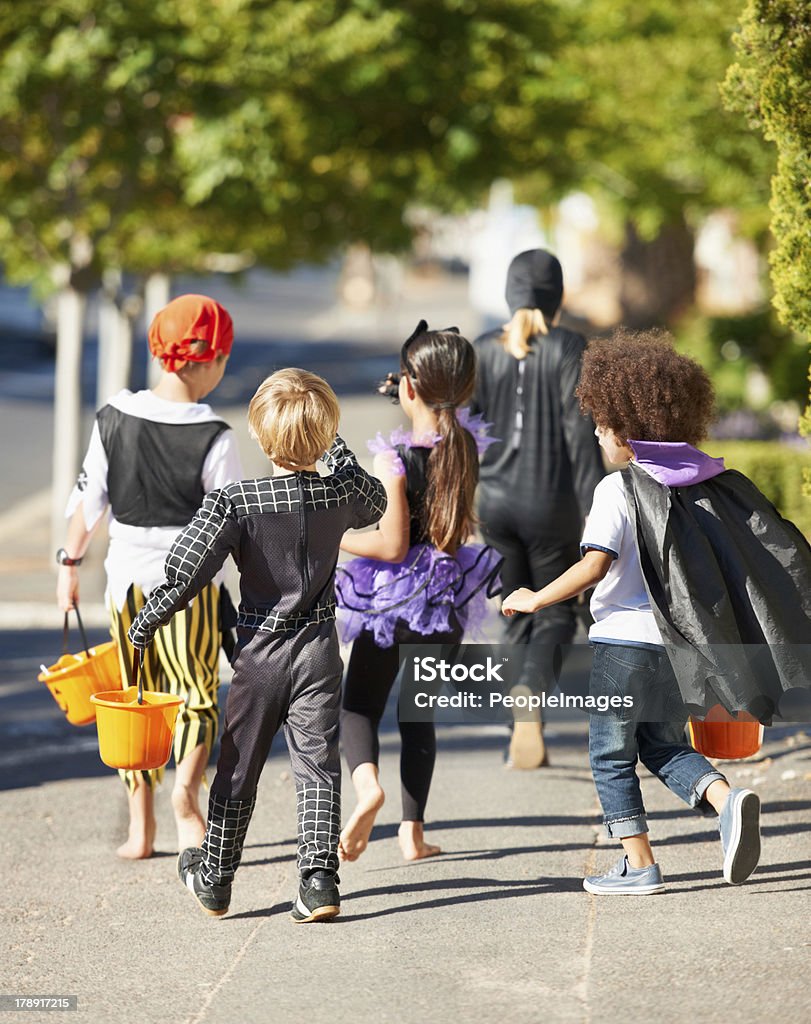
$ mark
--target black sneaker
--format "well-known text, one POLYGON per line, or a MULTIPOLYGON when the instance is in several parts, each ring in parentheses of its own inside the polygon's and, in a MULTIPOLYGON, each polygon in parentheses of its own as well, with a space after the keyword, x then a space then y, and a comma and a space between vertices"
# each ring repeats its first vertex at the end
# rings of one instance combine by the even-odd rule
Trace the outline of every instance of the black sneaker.
POLYGON ((311 877, 307 880, 302 880, 297 897, 293 904, 291 915, 295 923, 304 923, 329 920, 337 916, 340 912, 340 897, 337 885, 337 877, 333 875, 319 874, 311 877))
POLYGON ((200 877, 200 868, 204 854, 200 848, 187 848, 180 853, 177 862, 177 870, 178 876, 184 886, 192 892, 201 908, 207 915, 220 917, 224 915, 229 911, 231 892, 231 885, 206 885, 200 877))

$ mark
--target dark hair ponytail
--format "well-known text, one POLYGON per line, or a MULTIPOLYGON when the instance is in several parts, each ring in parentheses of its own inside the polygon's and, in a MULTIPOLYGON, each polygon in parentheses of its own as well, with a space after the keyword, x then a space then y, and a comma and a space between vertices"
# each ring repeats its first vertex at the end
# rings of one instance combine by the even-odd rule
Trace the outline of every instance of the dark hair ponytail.
POLYGON ((478 450, 472 434, 459 424, 455 410, 471 398, 475 382, 476 362, 474 349, 468 340, 453 331, 425 331, 416 336, 408 345, 406 369, 420 398, 438 413, 438 433, 442 439, 432 450, 427 463, 428 484, 424 502, 426 530, 430 543, 440 550, 454 553, 476 524, 474 504, 479 472, 478 450))
POLYGON ((427 531, 430 542, 440 550, 454 553, 475 525, 474 503, 479 471, 478 452, 473 435, 458 423, 455 407, 439 409, 438 428, 443 440, 435 446, 428 460, 428 487, 425 498, 427 517, 427 531))

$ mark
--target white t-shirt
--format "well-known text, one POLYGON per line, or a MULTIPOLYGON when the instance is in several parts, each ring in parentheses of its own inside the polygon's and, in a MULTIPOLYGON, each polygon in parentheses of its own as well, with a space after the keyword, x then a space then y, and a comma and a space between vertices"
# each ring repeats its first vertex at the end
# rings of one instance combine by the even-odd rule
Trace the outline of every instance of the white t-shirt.
POLYGON ((652 612, 642 573, 633 533, 633 527, 628 513, 621 472, 614 472, 602 479, 595 489, 591 508, 586 523, 580 547, 583 554, 589 548, 604 551, 613 555, 614 559, 607 574, 594 590, 590 605, 591 614, 595 620, 589 631, 590 640, 619 643, 663 645, 663 641, 652 612))
MULTIPOLYGON (((129 586, 134 583, 147 595, 165 580, 164 567, 167 554, 182 527, 135 527, 118 522, 109 512, 109 544, 105 565, 108 595, 119 610, 123 607, 129 586)), ((95 422, 82 468, 83 487, 75 486, 69 498, 65 513, 68 518, 82 504, 87 528, 91 530, 109 507, 107 484, 107 456, 95 422)), ((160 398, 147 390, 133 393, 125 389, 109 400, 109 404, 126 414, 161 423, 184 424, 211 422, 219 419, 207 404, 173 402, 160 398)), ((243 478, 234 431, 228 429, 223 431, 212 444, 204 462, 201 481, 204 493, 243 478)), ((214 581, 222 583, 222 571, 214 581)))

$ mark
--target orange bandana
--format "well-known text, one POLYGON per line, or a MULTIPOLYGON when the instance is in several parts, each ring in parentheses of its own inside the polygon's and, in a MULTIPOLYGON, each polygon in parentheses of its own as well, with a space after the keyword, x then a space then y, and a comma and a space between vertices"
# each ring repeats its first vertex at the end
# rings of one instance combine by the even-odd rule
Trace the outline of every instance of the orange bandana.
POLYGON ((152 354, 161 360, 164 370, 174 373, 189 361, 202 363, 212 361, 218 354, 229 354, 233 343, 233 323, 230 315, 219 303, 204 295, 188 294, 175 299, 155 315, 148 333, 149 347, 152 354), (191 345, 196 341, 208 341, 208 348, 197 353, 191 345))

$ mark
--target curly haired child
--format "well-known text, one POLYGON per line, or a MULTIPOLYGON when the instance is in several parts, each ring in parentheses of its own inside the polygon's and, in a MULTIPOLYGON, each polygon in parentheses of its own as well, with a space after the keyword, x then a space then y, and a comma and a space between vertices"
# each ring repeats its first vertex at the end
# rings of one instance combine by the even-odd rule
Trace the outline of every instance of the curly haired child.
POLYGON ((589 757, 609 836, 620 840, 625 852, 613 869, 583 881, 588 892, 605 895, 643 895, 661 891, 665 884, 649 844, 647 820, 635 768, 638 759, 678 796, 702 813, 718 812, 725 880, 737 885, 753 873, 760 857, 759 797, 747 789, 731 789, 723 775, 684 741, 685 703, 702 713, 715 703, 768 720, 788 684, 785 672, 755 679, 744 670, 740 652, 753 643, 772 660, 786 644, 801 645, 811 629, 811 548, 796 528, 781 517, 750 481, 694 447, 705 437, 713 414, 714 390, 700 365, 675 351, 667 334, 617 331, 611 338, 593 341, 585 354, 578 396, 598 427, 595 432, 610 463, 626 467, 598 484, 581 543, 582 560, 540 591, 516 590, 503 603, 503 614, 529 613, 597 586, 591 602, 594 659, 589 687, 592 695, 631 698, 634 710, 590 716, 589 757), (758 572, 758 595, 750 584, 752 571, 758 572))

